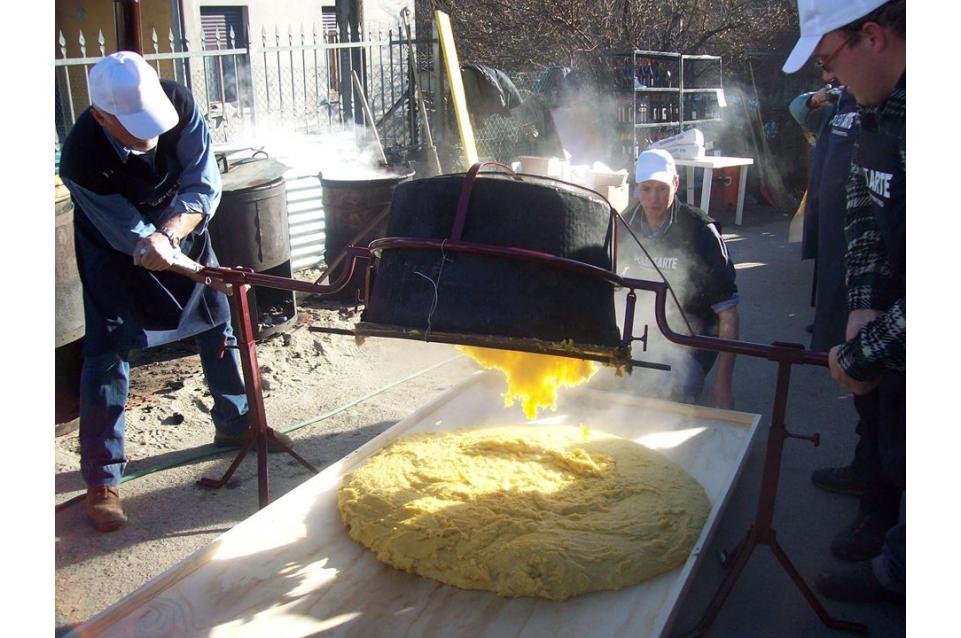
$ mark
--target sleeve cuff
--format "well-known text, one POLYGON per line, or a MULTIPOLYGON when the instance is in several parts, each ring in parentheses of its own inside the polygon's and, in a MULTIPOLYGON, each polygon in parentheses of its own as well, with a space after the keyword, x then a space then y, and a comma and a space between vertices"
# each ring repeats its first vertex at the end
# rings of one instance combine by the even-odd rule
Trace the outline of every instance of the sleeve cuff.
POLYGON ((879 377, 884 370, 883 363, 871 359, 864 354, 860 338, 855 339, 840 345, 837 354, 838 363, 842 370, 850 377, 858 381, 866 381, 879 377))
POLYGON ((198 234, 203 233, 206 229, 213 214, 212 208, 210 205, 210 198, 205 195, 197 193, 187 193, 178 196, 172 201, 163 217, 163 222, 177 214, 200 214, 204 217, 191 232, 198 234))
POLYGON ((725 310, 736 307, 739 303, 739 293, 736 293, 730 298, 714 304, 711 307, 715 314, 717 314, 725 310))

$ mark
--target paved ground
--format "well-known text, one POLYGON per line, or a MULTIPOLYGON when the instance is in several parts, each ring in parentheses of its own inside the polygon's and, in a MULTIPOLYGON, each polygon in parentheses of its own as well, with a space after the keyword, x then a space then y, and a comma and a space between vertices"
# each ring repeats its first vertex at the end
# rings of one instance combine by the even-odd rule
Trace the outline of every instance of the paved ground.
MULTIPOLYGON (((57 635, 126 594, 254 512, 257 501, 253 464, 245 464, 230 489, 211 494, 192 486, 197 477, 221 472, 228 461, 220 457, 145 477, 129 484, 128 508, 137 521, 118 533, 100 536, 85 526, 79 506, 57 513, 57 635)), ((804 578, 811 582, 819 571, 836 564, 827 550, 833 533, 855 515, 855 500, 822 492, 811 485, 808 475, 818 465, 846 463, 853 449, 855 413, 850 398, 838 391, 824 368, 794 368, 787 417, 788 428, 799 433, 821 432, 820 448, 796 439, 786 442, 775 520, 779 541, 804 578)), ((804 329, 813 316, 808 304, 812 264, 799 261, 799 246, 786 244, 788 218, 768 209, 748 207, 744 226, 733 227, 733 217, 720 216, 739 270, 742 339, 762 343, 781 341, 808 342, 804 329)), ((774 388, 775 364, 741 357, 738 361, 735 382, 736 409, 762 414, 761 430, 704 562, 680 608, 675 631, 693 627, 723 576, 716 556, 721 549, 732 549, 753 520, 774 388)), ((748 638, 754 636, 833 636, 842 634, 825 629, 766 547, 758 548, 707 636, 748 638)), ((472 367, 456 361, 400 385, 355 408, 298 431, 294 438, 304 455, 324 466, 347 453, 466 376, 472 367)), ((904 636, 905 606, 825 604, 838 617, 868 623, 872 636, 904 636)), ((403 362, 401 346, 391 341, 392 358, 397 364, 379 372, 378 383, 398 380, 450 356, 437 350, 415 364, 403 362)), ((276 496, 309 478, 295 463, 283 461, 274 475, 276 496)), ((361 381, 378 367, 379 350, 364 347, 350 374, 361 381)), ((57 475, 58 502, 77 492, 76 476, 57 475)), ((175 451, 144 460, 143 467, 176 457, 175 451)), ((292 424, 328 409, 327 404, 301 416, 291 414, 292 424)))
MULTIPOLYGON (((829 553, 829 542, 838 529, 854 518, 857 504, 853 498, 830 494, 813 487, 809 478, 811 470, 824 465, 845 464, 850 460, 856 438, 854 432, 856 417, 852 400, 837 388, 826 369, 807 366, 793 367, 786 421, 788 430, 801 434, 821 433, 820 447, 792 438, 785 443, 774 523, 778 541, 803 577, 812 585, 817 572, 840 565, 829 553)), ((730 250, 738 264, 742 339, 762 343, 785 341, 807 344, 809 336, 803 331, 814 315, 809 305, 812 263, 799 261, 799 244, 786 244, 788 219, 764 208, 746 209, 743 227, 733 226, 733 218, 720 217, 726 234, 741 237, 728 239, 730 250)), ((748 529, 756 512, 763 461, 772 405, 776 367, 774 363, 740 357, 736 367, 735 386, 737 409, 762 414, 761 429, 748 457, 744 471, 709 550, 709 554, 680 609, 674 630, 687 630, 696 624, 724 575, 719 561, 710 559, 722 550, 732 550, 748 529)), ((824 627, 767 547, 759 545, 707 636, 767 637, 780 636, 839 636, 845 634, 824 627)), ((847 605, 827 601, 824 606, 836 617, 868 624, 871 636, 903 636, 905 632, 905 607, 901 605, 847 605)))

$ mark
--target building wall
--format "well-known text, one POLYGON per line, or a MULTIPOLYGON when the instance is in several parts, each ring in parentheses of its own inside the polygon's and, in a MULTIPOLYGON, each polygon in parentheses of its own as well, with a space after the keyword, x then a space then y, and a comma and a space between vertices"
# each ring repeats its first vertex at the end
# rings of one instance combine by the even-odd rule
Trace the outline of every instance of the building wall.
MULTIPOLYGON (((108 54, 117 50, 117 38, 114 21, 114 0, 57 0, 55 4, 55 25, 58 36, 61 30, 67 41, 68 57, 80 57, 78 36, 81 29, 86 39, 87 53, 90 57, 100 56, 97 40, 98 32, 102 31, 105 39, 105 49, 108 54)), ((174 26, 173 17, 177 0, 149 0, 141 3, 141 16, 142 36, 145 53, 153 53, 151 34, 153 29, 157 31, 160 51, 168 50, 168 34, 174 26)), ((61 57, 58 44, 55 57, 61 57)))
MULTIPOLYGON (((310 34, 314 23, 320 31, 321 15, 324 7, 335 7, 335 0, 183 0, 184 21, 188 32, 195 36, 200 31, 200 7, 225 6, 246 6, 250 31, 253 42, 259 44, 262 28, 266 27, 269 38, 273 36, 275 27, 280 25, 282 38, 286 33, 287 25, 294 26, 295 34, 299 34, 299 27, 302 23, 306 34, 310 34)), ((362 0, 363 6, 364 23, 373 29, 386 31, 396 27, 401 9, 406 6, 413 12, 414 0, 362 0)))
POLYGON ((183 0, 183 9, 185 30, 191 40, 198 37, 201 29, 200 7, 233 6, 246 6, 249 29, 252 44, 260 45, 262 29, 266 27, 269 43, 273 43, 275 27, 280 27, 282 41, 286 45, 287 26, 294 27, 295 38, 299 38, 301 24, 305 34, 310 35, 315 23, 319 34, 321 28, 323 8, 335 6, 335 0, 183 0))
POLYGON ((410 21, 412 30, 414 29, 413 10, 414 12, 414 0, 369 0, 364 2, 363 15, 365 23, 373 28, 381 27, 385 32, 388 29, 395 29, 399 19, 400 12, 402 8, 407 7, 411 13, 410 21))
MULTIPOLYGON (((71 58, 83 57, 78 39, 81 32, 85 38, 86 56, 94 58, 101 56, 98 38, 101 31, 104 37, 104 51, 109 54, 118 50, 114 16, 114 0, 56 0, 55 7, 54 58, 59 59, 64 57, 59 40, 61 32, 66 42, 66 57, 71 58)), ((142 38, 145 53, 153 53, 152 33, 155 28, 158 36, 158 49, 162 52, 169 51, 168 36, 175 23, 173 17, 177 0, 149 0, 141 3, 141 16, 142 38)), ((86 85, 86 72, 90 69, 78 66, 66 71, 62 68, 57 71, 58 108, 64 120, 69 122, 68 94, 66 76, 69 71, 69 94, 73 98, 74 113, 78 115, 89 106, 86 85)), ((161 62, 160 74, 169 78, 172 71, 169 62, 161 62)))

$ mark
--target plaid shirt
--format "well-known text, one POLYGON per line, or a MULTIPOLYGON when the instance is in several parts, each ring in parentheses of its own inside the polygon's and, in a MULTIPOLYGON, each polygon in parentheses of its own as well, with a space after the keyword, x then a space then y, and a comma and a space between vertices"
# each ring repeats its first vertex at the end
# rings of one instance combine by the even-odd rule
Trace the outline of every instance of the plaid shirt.
MULTIPOLYGON (((851 170, 847 186, 847 206, 845 222, 846 254, 846 275, 849 311, 860 309, 873 309, 883 311, 883 315, 868 324, 851 340, 841 345, 838 352, 838 364, 852 378, 863 381, 876 378, 885 370, 904 371, 906 366, 906 320, 905 289, 903 281, 893 270, 875 217, 871 197, 859 158, 859 141, 856 141, 852 157, 851 170)), ((884 103, 876 107, 859 107, 862 127, 866 117, 876 118, 878 132, 897 140, 900 153, 898 167, 903 177, 906 167, 905 144, 906 100, 905 75, 884 103)))

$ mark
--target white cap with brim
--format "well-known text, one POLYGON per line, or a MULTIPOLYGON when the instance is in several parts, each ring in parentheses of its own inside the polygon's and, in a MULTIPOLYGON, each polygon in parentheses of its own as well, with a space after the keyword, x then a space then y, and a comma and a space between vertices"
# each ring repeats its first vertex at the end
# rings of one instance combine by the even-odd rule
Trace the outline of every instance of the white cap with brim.
POLYGON ((108 55, 91 68, 89 78, 91 104, 101 110, 115 116, 128 132, 135 137, 142 140, 152 139, 173 128, 179 121, 178 113, 162 88, 156 71, 139 55, 133 52, 123 51, 108 55))
POLYGON ((674 158, 670 153, 664 150, 656 149, 642 152, 638 157, 636 162, 635 181, 639 183, 652 180, 662 182, 672 187, 677 175, 674 158))
POLYGON ((798 9, 800 28, 800 37, 782 68, 785 73, 794 73, 804 66, 811 56, 824 35, 863 17, 887 2, 889 0, 798 0, 798 9))

